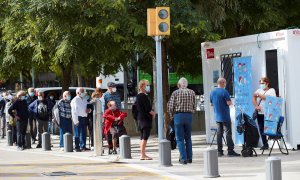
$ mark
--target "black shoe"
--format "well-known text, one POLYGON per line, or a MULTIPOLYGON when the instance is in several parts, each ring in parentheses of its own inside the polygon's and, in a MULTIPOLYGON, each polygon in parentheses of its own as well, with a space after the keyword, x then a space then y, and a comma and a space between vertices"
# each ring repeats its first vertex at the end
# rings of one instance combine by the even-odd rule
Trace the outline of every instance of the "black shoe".
POLYGON ((117 150, 114 149, 114 151, 113 149, 111 154, 117 154, 117 150))
POLYGON ((218 152, 218 157, 220 157, 224 156, 224 153, 222 152, 218 152))
POLYGON ((228 156, 231 157, 235 157, 242 156, 234 151, 230 151, 229 153, 228 151, 228 156))
POLYGON ((188 159, 190 160, 187 160, 187 163, 192 163, 192 159, 188 159))
POLYGON ((179 160, 179 163, 183 165, 186 165, 187 163, 187 161, 185 160, 179 160))
POLYGON ((75 152, 81 152, 81 150, 79 149, 75 149, 75 152))
POLYGON ((260 150, 265 150, 269 149, 269 146, 267 145, 265 145, 261 147, 260 150))
POLYGON ((42 148, 41 144, 37 144, 36 148, 42 148))

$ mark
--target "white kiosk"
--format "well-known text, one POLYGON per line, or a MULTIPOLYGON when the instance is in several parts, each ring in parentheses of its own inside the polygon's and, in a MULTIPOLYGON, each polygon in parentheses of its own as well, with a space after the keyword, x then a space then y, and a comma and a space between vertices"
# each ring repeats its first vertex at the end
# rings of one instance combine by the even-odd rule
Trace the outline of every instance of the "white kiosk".
MULTIPOLYGON (((232 62, 232 58, 237 57, 252 56, 252 65, 253 91, 259 88, 259 79, 264 76, 271 78, 271 86, 277 91, 277 95, 283 98, 284 100, 283 110, 282 110, 285 120, 282 130, 284 137, 287 142, 288 147, 296 149, 300 148, 300 76, 300 29, 290 29, 266 33, 221 40, 216 42, 205 42, 201 44, 202 61, 205 104, 206 140, 209 144, 212 138, 211 127, 215 126, 214 115, 213 109, 210 105, 209 96, 213 88, 217 85, 216 80, 221 76, 227 80, 227 86, 226 88, 233 97, 234 92, 232 62)), ((232 107, 231 111, 232 123, 234 120, 234 110, 232 107)), ((236 128, 234 122, 233 124, 233 133, 236 128)), ((234 103, 234 97, 232 99, 234 103)))

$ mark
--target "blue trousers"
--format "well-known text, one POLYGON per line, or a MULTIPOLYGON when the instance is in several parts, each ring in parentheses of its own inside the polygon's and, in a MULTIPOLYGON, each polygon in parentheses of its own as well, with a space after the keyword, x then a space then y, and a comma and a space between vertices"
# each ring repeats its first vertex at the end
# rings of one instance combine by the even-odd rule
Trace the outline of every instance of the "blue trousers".
POLYGON ((65 133, 69 133, 72 134, 72 120, 73 119, 69 118, 60 117, 60 147, 64 147, 64 141, 63 136, 65 133))
POLYGON ((79 123, 78 125, 74 127, 75 143, 75 149, 82 149, 86 148, 86 137, 87 125, 87 121, 88 121, 87 117, 78 117, 79 123))
POLYGON ((191 130, 192 120, 192 113, 176 113, 174 116, 174 123, 176 139, 178 147, 180 154, 180 159, 181 161, 192 160, 193 153, 192 152, 191 130))

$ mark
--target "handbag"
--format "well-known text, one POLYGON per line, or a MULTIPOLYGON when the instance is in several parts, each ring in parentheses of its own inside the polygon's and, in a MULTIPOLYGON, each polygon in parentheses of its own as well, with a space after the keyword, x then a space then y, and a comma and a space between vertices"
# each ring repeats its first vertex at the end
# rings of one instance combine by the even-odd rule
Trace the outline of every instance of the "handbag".
MULTIPOLYGON (((258 111, 256 108, 253 113, 252 118, 254 120, 256 120, 258 115, 258 111)), ((261 103, 262 99, 261 99, 258 105, 258 107, 261 103)), ((268 90, 263 94, 264 96, 268 90)))

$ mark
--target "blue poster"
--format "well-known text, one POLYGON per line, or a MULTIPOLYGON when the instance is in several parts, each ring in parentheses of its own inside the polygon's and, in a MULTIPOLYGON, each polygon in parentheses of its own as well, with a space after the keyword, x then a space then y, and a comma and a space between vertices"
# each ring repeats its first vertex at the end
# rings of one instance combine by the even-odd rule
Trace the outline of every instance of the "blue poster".
POLYGON ((265 105, 264 109, 265 109, 264 115, 265 119, 264 126, 264 133, 272 135, 276 135, 278 123, 280 116, 282 116, 282 105, 283 99, 281 98, 271 96, 267 96, 266 98, 265 105))
POLYGON ((265 106, 264 109, 265 109, 264 114, 265 120, 271 121, 275 121, 278 122, 279 118, 282 114, 282 105, 283 99, 281 98, 270 96, 266 96, 265 106))
MULTIPOLYGON (((251 61, 251 57, 240 57, 238 58, 234 58, 233 61, 234 76, 235 106, 235 125, 239 125, 239 120, 238 116, 241 117, 241 114, 245 114, 251 117, 254 111, 254 108, 252 104, 252 74, 251 61)), ((244 144, 244 134, 242 133, 238 133, 237 130, 239 128, 235 128, 236 133, 235 134, 235 143, 238 144, 244 144)))

